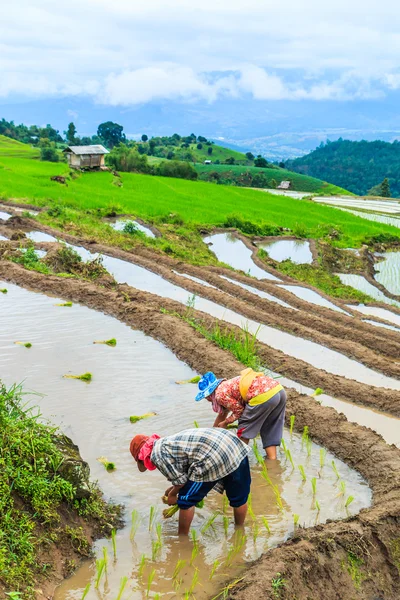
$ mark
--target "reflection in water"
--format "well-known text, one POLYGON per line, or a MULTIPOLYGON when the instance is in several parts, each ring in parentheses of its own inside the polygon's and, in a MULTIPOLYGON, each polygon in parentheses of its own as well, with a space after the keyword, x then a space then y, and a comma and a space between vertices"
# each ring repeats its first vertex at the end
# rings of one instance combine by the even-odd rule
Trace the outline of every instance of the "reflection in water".
POLYGON ((279 262, 290 259, 294 264, 312 264, 313 258, 309 241, 297 240, 283 240, 270 241, 257 243, 258 247, 264 249, 268 254, 270 258, 279 262))
POLYGON ((384 259, 374 265, 377 272, 374 278, 391 293, 396 295, 400 295, 400 252, 389 252, 382 254, 377 254, 384 259))
POLYGON ((350 274, 337 274, 343 284, 348 285, 368 295, 374 299, 400 308, 400 302, 391 299, 386 296, 377 288, 372 284, 367 281, 364 277, 360 275, 350 274))
POLYGON ((220 275, 221 278, 250 292, 262 298, 267 299, 278 304, 287 308, 291 308, 293 310, 298 310, 298 309, 290 305, 269 293, 265 292, 254 287, 232 279, 223 275, 220 275))
POLYGON ((370 306, 366 306, 362 304, 358 305, 352 306, 350 307, 366 315, 377 317, 387 321, 391 322, 400 327, 400 315, 396 314, 389 310, 379 307, 370 306))
POLYGON ((366 213, 364 212, 346 209, 344 207, 339 209, 344 211, 371 221, 385 224, 394 226, 400 228, 400 218, 386 216, 381 214, 366 213))
MULTIPOLYGON (((204 509, 197 512, 194 525, 199 537, 199 555, 189 564, 193 549, 193 542, 177 540, 175 518, 161 523, 163 546, 159 555, 152 560, 152 543, 156 538, 156 531, 148 532, 149 505, 154 504, 159 512, 163 509, 160 498, 166 487, 166 482, 159 472, 140 474, 130 456, 128 446, 131 437, 138 432, 167 434, 192 426, 195 419, 202 426, 209 426, 213 419, 208 403, 194 403, 195 386, 176 385, 174 381, 189 379, 195 374, 160 343, 110 317, 76 304, 69 308, 57 307, 58 300, 7 284, 8 294, 0 299, 0 369, 7 385, 25 379, 25 388, 45 394, 38 400, 43 415, 52 419, 79 445, 83 458, 89 462, 93 478, 98 480, 106 495, 126 505, 126 526, 117 534, 117 562, 110 558, 107 579, 101 582, 100 593, 108 600, 115 600, 122 575, 130 578, 126 597, 142 599, 152 568, 157 570, 150 590, 170 599, 177 595, 172 584, 172 575, 178 558, 186 559, 178 595, 189 589, 197 567, 202 586, 197 585, 195 595, 200 598, 208 598, 227 577, 234 577, 244 562, 255 558, 268 548, 284 540, 293 530, 293 513, 300 514, 300 524, 311 525, 318 519, 322 522, 329 518, 341 518, 346 515, 343 498, 338 498, 338 482, 330 465, 333 456, 328 453, 325 466, 321 472, 319 446, 312 444, 309 454, 299 435, 290 436, 285 431, 285 438, 296 466, 295 470, 281 452, 281 463, 268 464, 269 476, 280 491, 283 510, 278 509, 275 495, 263 478, 260 465, 251 457, 253 479, 252 492, 256 526, 249 517, 245 528, 246 540, 236 556, 232 553, 235 537, 230 508, 227 513, 229 519, 224 527, 222 498, 211 493, 204 509), (78 373, 92 371, 93 379, 90 384, 62 378, 64 373, 78 373), (140 525, 134 540, 130 541, 130 515, 133 508, 140 513, 140 525), (129 415, 151 411, 158 413, 156 417, 134 425, 129 422, 129 415), (103 454, 116 463, 116 472, 108 473, 96 459, 103 454), (317 499, 322 507, 318 517, 310 482, 314 475, 317 479, 317 499), (112 338, 118 339, 116 348, 93 344, 94 340, 112 338), (209 576, 214 560, 225 561, 211 582, 209 576), (13 343, 18 338, 29 340, 33 344, 29 352, 13 343), (142 578, 138 573, 140 556, 144 553, 148 558, 142 578), (211 528, 202 532, 203 526, 215 511, 220 511, 211 528), (308 480, 303 484, 297 467, 303 464, 308 480), (271 532, 269 536, 264 527, 262 516, 267 517, 271 532), (225 564, 229 555, 233 563, 225 564)), ((370 503, 370 491, 359 475, 340 461, 335 461, 341 477, 347 484, 347 494, 356 497, 349 510, 352 515, 370 503)), ((83 588, 94 576, 94 561, 88 561, 73 577, 65 581, 56 594, 57 599, 81 599, 83 588)), ((99 556, 106 545, 112 557, 110 541, 100 540, 95 547, 99 556)), ((93 600, 98 597, 93 585, 87 599, 93 600)))
POLYGON ((57 242, 57 239, 53 236, 49 234, 39 231, 32 231, 27 233, 26 232, 27 237, 33 241, 38 243, 41 242, 57 242))
POLYGON ((294 294, 301 299, 313 304, 323 307, 329 308, 335 311, 347 314, 344 310, 340 308, 313 290, 301 286, 291 285, 281 285, 279 286, 294 294))
POLYGON ((123 218, 121 219, 117 219, 114 221, 110 221, 111 227, 117 231, 122 231, 127 223, 133 223, 136 229, 145 234, 147 237, 154 238, 156 237, 151 229, 132 219, 123 218))

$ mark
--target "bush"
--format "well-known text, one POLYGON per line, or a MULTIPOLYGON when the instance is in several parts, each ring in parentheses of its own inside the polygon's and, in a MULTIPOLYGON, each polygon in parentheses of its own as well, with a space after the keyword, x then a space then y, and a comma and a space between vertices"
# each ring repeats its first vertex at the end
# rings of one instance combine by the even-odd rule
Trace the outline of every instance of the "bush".
POLYGON ((152 173, 152 168, 148 163, 147 156, 138 152, 136 148, 129 148, 124 144, 120 144, 112 149, 112 150, 106 157, 107 164, 118 171, 144 173, 152 173))
POLYGON ((156 170, 156 174, 161 176, 168 177, 173 177, 186 179, 191 180, 196 180, 198 176, 196 171, 193 166, 186 162, 172 160, 168 162, 167 161, 163 161, 157 166, 156 170))
POLYGON ((239 230, 244 233, 251 235, 270 236, 275 236, 280 234, 280 229, 276 226, 265 224, 260 225, 247 221, 243 220, 241 216, 233 215, 227 216, 227 217, 222 225, 224 227, 234 228, 239 230))
POLYGON ((40 150, 40 159, 43 161, 55 162, 59 162, 59 154, 56 149, 57 148, 49 146, 47 147, 42 147, 40 150))

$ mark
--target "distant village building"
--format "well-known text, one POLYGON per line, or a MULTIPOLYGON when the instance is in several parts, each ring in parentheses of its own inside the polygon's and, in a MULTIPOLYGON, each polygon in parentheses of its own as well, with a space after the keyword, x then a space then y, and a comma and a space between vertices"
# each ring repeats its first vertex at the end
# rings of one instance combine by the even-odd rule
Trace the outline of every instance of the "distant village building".
POLYGON ((277 187, 277 189, 285 190, 289 190, 291 185, 291 182, 289 181, 282 181, 277 187))
POLYGON ((205 164, 207 165, 212 164, 212 161, 210 160, 205 160, 204 163, 205 164))
POLYGON ((72 168, 105 168, 105 155, 109 153, 109 151, 101 145, 88 145, 86 146, 68 146, 63 152, 67 155, 68 165, 72 168))

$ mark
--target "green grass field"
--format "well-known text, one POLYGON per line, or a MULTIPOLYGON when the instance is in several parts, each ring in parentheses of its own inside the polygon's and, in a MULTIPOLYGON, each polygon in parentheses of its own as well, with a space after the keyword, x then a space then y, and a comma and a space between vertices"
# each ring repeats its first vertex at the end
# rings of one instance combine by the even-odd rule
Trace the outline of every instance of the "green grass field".
POLYGON ((39 149, 30 146, 5 136, 0 135, 0 157, 28 158, 35 159, 39 158, 40 154, 39 149))
POLYGON ((211 146, 213 150, 212 154, 208 156, 208 148, 211 147, 204 144, 202 149, 197 149, 197 144, 191 144, 188 150, 190 150, 195 157, 196 162, 202 163, 206 160, 210 160, 214 162, 218 160, 222 162, 229 158, 234 158, 236 162, 242 165, 250 164, 245 155, 237 151, 214 144, 211 146))
POLYGON ((255 223, 288 228, 297 235, 318 238, 324 237, 331 228, 337 229, 342 235, 335 243, 342 247, 358 247, 366 237, 385 233, 398 235, 398 230, 390 226, 372 222, 331 207, 274 195, 256 190, 169 178, 126 173, 121 174, 122 187, 114 186, 115 178, 110 172, 82 173, 77 178, 68 180, 68 186, 50 181, 51 175, 68 174, 68 166, 64 163, 52 163, 2 156, 0 160, 0 197, 21 199, 44 206, 52 201, 64 206, 80 210, 113 207, 120 212, 131 214, 147 219, 156 220, 171 213, 178 213, 186 223, 197 225, 221 225, 228 216, 234 214, 245 220, 255 223))
POLYGON ((253 174, 263 172, 270 180, 275 179, 278 185, 283 181, 291 180, 292 184, 291 188, 297 191, 309 192, 315 194, 323 194, 352 195, 347 191, 334 185, 315 178, 279 168, 278 169, 268 168, 260 168, 252 166, 232 165, 213 165, 196 164, 195 167, 199 174, 215 171, 221 174, 232 172, 237 175, 239 175, 248 171, 253 174))

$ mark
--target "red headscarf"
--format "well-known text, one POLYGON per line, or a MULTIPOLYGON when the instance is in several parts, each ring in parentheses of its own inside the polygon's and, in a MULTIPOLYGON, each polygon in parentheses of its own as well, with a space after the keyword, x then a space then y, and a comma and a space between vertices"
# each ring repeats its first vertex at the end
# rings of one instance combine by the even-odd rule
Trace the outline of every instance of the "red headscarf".
POLYGON ((151 435, 153 436, 149 436, 138 434, 131 440, 130 447, 130 451, 133 457, 136 461, 140 460, 144 462, 145 467, 149 470, 155 470, 156 466, 152 462, 150 457, 153 449, 154 442, 161 437, 156 434, 151 435))

